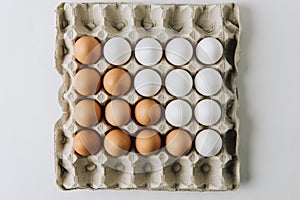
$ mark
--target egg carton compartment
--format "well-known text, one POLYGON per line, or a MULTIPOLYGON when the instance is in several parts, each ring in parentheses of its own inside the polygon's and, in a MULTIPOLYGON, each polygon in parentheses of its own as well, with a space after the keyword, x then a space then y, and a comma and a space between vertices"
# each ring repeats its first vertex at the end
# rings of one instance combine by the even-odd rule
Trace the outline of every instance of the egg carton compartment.
POLYGON ((61 117, 55 125, 55 156, 57 183, 62 190, 81 189, 122 189, 184 191, 217 191, 236 190, 239 185, 239 160, 237 151, 239 140, 239 121, 236 115, 239 102, 235 79, 237 75, 237 62, 239 58, 239 41, 240 33, 239 12, 237 4, 196 5, 140 4, 116 3, 61 3, 57 9, 57 34, 55 60, 56 67, 63 79, 63 83, 59 89, 58 99, 63 112, 61 117), (165 114, 166 106, 171 102, 178 99, 183 100, 194 110, 198 102, 204 99, 212 99, 220 105, 221 111, 221 118, 212 125, 201 125, 196 119, 194 112, 189 122, 179 128, 188 132, 192 140, 191 148, 187 154, 178 157, 171 155, 165 147, 166 137, 170 131, 178 128, 167 121, 165 114), (103 47, 110 38, 120 37, 126 39, 132 48, 132 52, 129 61, 121 65, 115 66, 111 64, 104 58, 103 53, 98 61, 91 64, 81 64, 75 58, 74 43, 83 36, 91 36, 98 39, 103 47), (204 68, 211 68, 217 70, 222 78, 222 85, 220 91, 207 97, 199 93, 194 85, 189 93, 181 97, 174 96, 166 88, 166 76, 175 69, 182 69, 188 72, 194 81, 197 73, 204 68), (134 48, 141 39, 150 37, 156 39, 164 49, 162 57, 158 63, 152 66, 145 66, 138 61, 135 56, 134 48), (109 70, 115 68, 123 69, 131 75, 131 85, 129 91, 119 96, 114 96, 108 93, 103 87, 103 77, 109 70), (190 61, 180 66, 173 65, 166 57, 165 48, 169 41, 174 38, 186 38, 193 47, 193 55, 190 61), (207 37, 217 38, 223 46, 223 55, 216 63, 208 65, 200 63, 195 54, 195 48, 199 41, 207 37), (93 99, 101 108, 101 116, 99 123, 84 128, 74 120, 75 105, 82 100, 93 99), (77 72, 85 68, 96 70, 101 76, 101 85, 99 90, 94 94, 86 96, 79 94, 74 88, 74 78, 77 72), (221 151, 212 157, 201 156, 196 150, 195 137, 201 131, 208 128, 217 131, 221 138, 221 151), (137 73, 145 69, 152 69, 158 73, 162 82, 159 92, 149 97, 145 97, 137 92, 133 83, 137 73), (154 130, 159 133, 162 140, 162 148, 155 154, 146 157, 138 153, 134 143, 136 135, 145 128, 154 130), (148 98, 153 99, 161 105, 162 115, 157 123, 145 127, 139 123, 133 113, 138 102, 148 98), (127 154, 120 156, 111 156, 104 148, 104 139, 110 131, 117 128, 122 130, 130 135, 131 145, 127 154), (75 135, 82 130, 92 130, 99 134, 101 145, 100 150, 93 155, 83 156, 76 153, 73 147, 75 135), (105 107, 111 102, 117 99, 125 100, 130 105, 132 117, 127 124, 116 127, 110 124, 105 117, 105 107))

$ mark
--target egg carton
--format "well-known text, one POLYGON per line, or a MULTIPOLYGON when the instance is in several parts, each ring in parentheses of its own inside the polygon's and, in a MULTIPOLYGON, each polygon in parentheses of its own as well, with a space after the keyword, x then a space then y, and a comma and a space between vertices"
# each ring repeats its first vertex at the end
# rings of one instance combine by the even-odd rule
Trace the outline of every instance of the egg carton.
MULTIPOLYGON (((131 189, 181 191, 219 191, 234 190, 238 188, 240 179, 239 170, 239 160, 237 151, 239 139, 238 131, 239 123, 236 113, 239 102, 235 79, 237 75, 237 62, 239 58, 239 41, 240 35, 239 12, 238 6, 234 3, 210 5, 169 5, 114 3, 62 3, 57 7, 56 68, 64 80, 59 90, 59 103, 63 111, 62 116, 55 125, 55 156, 57 183, 63 190, 78 189, 131 189), (139 39, 146 37, 154 37, 164 46, 169 39, 176 37, 185 37, 195 46, 200 39, 210 36, 220 40, 224 48, 224 54, 221 60, 209 67, 217 69, 221 73, 223 80, 221 92, 209 97, 219 102, 222 108, 222 116, 220 121, 209 128, 215 129, 220 133, 222 140, 222 151, 215 156, 207 158, 198 154, 193 146, 191 151, 187 155, 176 158, 168 154, 165 149, 161 149, 157 154, 145 157, 135 152, 134 147, 128 154, 118 157, 112 157, 105 152, 103 146, 97 154, 86 157, 82 157, 75 153, 72 146, 74 133, 81 129, 72 118, 75 102, 81 98, 75 91, 72 86, 73 79, 79 64, 75 61, 73 48, 74 40, 83 35, 97 37, 103 44, 107 39, 117 36, 125 38, 134 46, 139 39)), ((186 69, 194 76, 196 72, 205 67, 193 56, 192 60, 187 64, 181 67, 175 67, 168 63, 164 57, 156 66, 150 67, 160 72, 163 78, 171 69, 178 68, 186 69)), ((170 95, 163 86, 161 90, 157 95, 151 97, 159 102, 165 107, 168 102, 177 98, 170 95)), ((137 71, 145 68, 136 61, 133 55, 129 62, 119 67, 126 69, 134 77, 137 71)), ((193 137, 205 127, 201 125, 193 118, 191 122, 182 128, 190 132, 193 137)), ((197 102, 205 97, 201 95, 193 88, 189 94, 182 98, 190 103, 193 108, 197 102)), ((132 87, 129 92, 120 97, 133 105, 142 98, 132 87)), ((163 136, 172 128, 163 117, 159 123, 150 127, 156 130, 163 136)), ((88 97, 98 101, 100 105, 105 105, 111 98, 102 88, 98 93, 88 97)), ((103 140, 106 132, 112 128, 102 117, 101 122, 92 128, 98 132, 103 140)), ((110 65, 102 56, 98 62, 89 66, 103 74, 110 65)), ((120 127, 132 135, 142 127, 132 120, 128 125, 120 127)))

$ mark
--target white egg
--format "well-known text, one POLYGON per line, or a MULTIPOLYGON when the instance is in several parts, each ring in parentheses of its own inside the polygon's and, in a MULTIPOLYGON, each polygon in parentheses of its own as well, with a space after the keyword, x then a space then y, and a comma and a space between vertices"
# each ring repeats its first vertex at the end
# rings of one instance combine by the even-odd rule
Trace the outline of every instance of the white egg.
POLYGON ((195 115, 196 120, 201 124, 206 126, 210 126, 213 125, 219 121, 221 117, 221 108, 217 102, 213 100, 209 99, 206 99, 202 100, 196 105, 194 113, 195 115))
POLYGON ((193 84, 193 81, 191 75, 186 71, 182 69, 175 69, 168 73, 165 80, 165 85, 168 92, 174 96, 179 97, 184 96, 190 92, 192 88, 193 84))
POLYGON ((187 124, 188 124, 192 117, 192 109, 191 107, 186 101, 182 100, 173 100, 166 106, 165 115, 167 121, 173 126, 179 127, 184 126, 187 124))
POLYGON ((196 55, 200 62, 201 62, 208 65, 216 63, 219 59, 220 60, 223 54, 223 47, 219 40, 215 39, 217 38, 208 37, 203 39, 197 44, 196 49, 196 55))
POLYGON ((186 39, 182 38, 175 38, 168 42, 168 43, 165 49, 165 54, 168 61, 174 65, 178 66, 183 65, 189 62, 191 59, 193 55, 193 47, 191 43, 186 39))
POLYGON ((222 86, 222 78, 220 74, 217 70, 210 68, 206 68, 201 70, 196 74, 194 82, 195 82, 195 87, 197 91, 203 95, 208 96, 214 95, 219 92, 222 86))
POLYGON ((138 62, 146 66, 152 66, 156 64, 161 60, 162 56, 163 53, 161 44, 155 39, 151 38, 144 38, 137 43, 135 47, 135 56, 138 62))
POLYGON ((200 132, 199 132, 195 139, 195 147, 198 153, 203 156, 205 157, 209 157, 214 156, 219 153, 222 147, 222 140, 218 132, 215 131, 211 129, 206 129, 200 132))
POLYGON ((107 61, 108 62, 114 65, 121 65, 125 63, 130 59, 131 55, 131 51, 132 51, 131 47, 129 43, 126 39, 119 37, 113 37, 106 42, 103 48, 103 52, 104 56, 107 61))
POLYGON ((160 75, 155 71, 150 69, 144 69, 137 73, 134 79, 134 86, 136 90, 140 95, 148 97, 154 95, 160 90, 162 82, 161 79, 160 75))

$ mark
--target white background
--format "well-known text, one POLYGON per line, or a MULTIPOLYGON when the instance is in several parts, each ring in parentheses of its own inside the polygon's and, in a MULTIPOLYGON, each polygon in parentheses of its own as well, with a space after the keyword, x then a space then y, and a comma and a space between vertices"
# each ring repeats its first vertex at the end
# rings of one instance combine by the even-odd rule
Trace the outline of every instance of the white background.
MULTIPOLYGON (((55 69, 54 62, 55 34, 55 10, 60 1, 54 0, 43 1, 39 0, 19 0, 11 1, 7 0, 0 3, 0 87, 1 91, 0 106, 0 123, 1 127, 0 148, 0 199, 47 199, 51 200, 80 199, 117 199, 121 200, 138 199, 148 200, 159 199, 207 199, 237 200, 246 199, 300 199, 299 183, 300 179, 300 158, 297 154, 300 140, 299 124, 300 120, 300 87, 300 53, 299 49, 300 45, 300 17, 299 13, 300 1, 243 0, 237 1, 240 5, 240 9, 242 29, 241 46, 242 52, 238 67, 240 72, 238 81, 241 104, 238 113, 241 121, 240 134, 241 186, 237 192, 203 193, 181 192, 109 191, 78 191, 64 192, 58 189, 55 183, 54 162, 54 124, 62 113, 57 101, 57 91, 63 80, 55 69)), ((222 3, 225 1, 203 1, 197 0, 181 1, 177 3, 222 3)), ((151 0, 155 3, 173 3, 173 1, 151 0)))

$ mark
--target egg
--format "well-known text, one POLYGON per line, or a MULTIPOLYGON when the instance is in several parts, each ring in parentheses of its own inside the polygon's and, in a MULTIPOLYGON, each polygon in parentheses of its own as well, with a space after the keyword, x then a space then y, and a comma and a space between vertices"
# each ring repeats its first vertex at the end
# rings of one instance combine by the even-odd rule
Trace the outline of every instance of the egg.
POLYGON ((182 100, 173 100, 166 106, 165 115, 167 121, 173 126, 179 127, 187 125, 190 121, 192 117, 192 109, 190 105, 186 101, 182 100))
POLYGON ((74 119, 80 126, 85 127, 90 127, 94 126, 99 123, 101 116, 101 110, 99 104, 94 100, 88 99, 87 99, 79 101, 75 106, 74 109, 73 117, 74 119))
POLYGON ((196 120, 201 124, 206 126, 210 126, 215 124, 220 120, 221 116, 221 108, 219 104, 215 101, 210 99, 206 99, 202 100, 196 105, 194 113, 195 115, 196 120))
POLYGON ((192 139, 190 135, 187 131, 180 129, 175 129, 168 133, 166 137, 166 148, 167 152, 174 156, 179 157, 177 156, 182 156, 186 154, 191 150, 192 144, 192 139))
POLYGON ((192 59, 193 53, 193 47, 192 45, 187 39, 183 38, 175 38, 173 39, 167 43, 165 50, 165 54, 166 58, 170 63, 174 65, 179 66, 186 64, 192 59))
POLYGON ((222 140, 219 133, 214 130, 210 129, 205 129, 198 133, 195 139, 195 147, 198 153, 203 156, 205 157, 209 157, 214 156, 219 153, 222 147, 222 140))
POLYGON ((124 94, 128 92, 131 87, 131 77, 129 73, 123 69, 119 68, 114 68, 110 70, 104 75, 103 82, 103 86, 106 91, 110 94, 115 96, 119 96, 124 94))
POLYGON ((112 156, 116 157, 124 155, 128 153, 131 147, 131 139, 129 135, 125 132, 119 129, 114 129, 107 133, 107 134, 104 139, 104 147, 107 153, 111 155, 112 156))
POLYGON ((165 86, 168 92, 172 95, 177 97, 181 97, 187 95, 191 90, 193 86, 193 80, 190 74, 186 71, 182 69, 175 69, 168 73, 165 80, 165 86))
POLYGON ((100 78, 100 74, 95 69, 89 68, 84 68, 77 72, 77 73, 74 78, 73 85, 74 89, 80 94, 86 96, 92 95, 99 91, 101 84, 100 78))
POLYGON ((136 75, 134 79, 134 85, 135 89, 139 94, 143 96, 148 97, 152 96, 159 92, 162 83, 160 75, 155 71, 151 69, 145 69, 140 71, 136 74, 136 75))
POLYGON ((197 44, 196 49, 196 56, 201 63, 209 65, 214 64, 221 59, 221 58, 223 54, 223 47, 221 43, 218 39, 212 37, 208 37, 203 39, 197 44))
POLYGON ((74 45, 74 55, 75 57, 80 63, 85 64, 93 64, 99 60, 101 56, 102 52, 101 44, 100 43, 96 38, 89 36, 83 36, 76 40, 75 44, 74 45))
POLYGON ((208 96, 214 95, 219 92, 222 86, 222 78, 220 74, 217 70, 210 68, 204 68, 197 73, 195 77, 195 87, 198 92, 203 95, 208 96))
POLYGON ((113 65, 121 65, 125 63, 130 59, 131 55, 131 50, 132 52, 131 46, 127 40, 121 37, 113 37, 106 42, 103 48, 103 53, 106 60, 113 65))
POLYGON ((145 156, 149 156, 154 154, 158 152, 161 147, 161 139, 160 135, 154 130, 146 129, 138 133, 138 134, 136 137, 135 143, 136 149, 139 153, 145 156))
POLYGON ((106 105, 105 112, 105 117, 108 122, 109 123, 114 126, 122 126, 126 124, 130 121, 131 117, 131 109, 129 105, 126 101, 118 99, 114 99, 116 100, 113 100, 106 105))
POLYGON ((160 104, 159 104, 155 101, 151 99, 144 99, 137 103, 137 104, 135 107, 135 117, 137 121, 141 124, 145 126, 153 125, 157 123, 160 119, 162 110, 160 104))
POLYGON ((96 131, 92 130, 81 130, 74 136, 73 145, 74 150, 80 155, 83 156, 87 156, 95 154, 100 150, 101 144, 100 136, 96 131))
POLYGON ((161 44, 155 39, 153 38, 144 38, 137 43, 135 47, 135 56, 138 62, 145 66, 152 66, 156 64, 161 60, 162 56, 163 53, 161 44))

